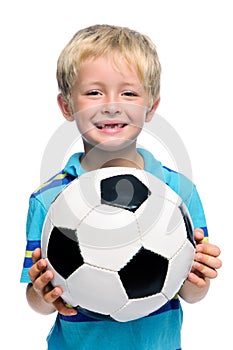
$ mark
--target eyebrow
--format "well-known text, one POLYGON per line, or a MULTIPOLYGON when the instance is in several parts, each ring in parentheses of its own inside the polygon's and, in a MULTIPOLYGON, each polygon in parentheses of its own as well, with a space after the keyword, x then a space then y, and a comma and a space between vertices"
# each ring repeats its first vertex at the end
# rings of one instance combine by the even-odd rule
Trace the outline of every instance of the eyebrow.
MULTIPOLYGON (((94 86, 102 86, 109 85, 102 81, 90 81, 92 80, 84 82, 78 85, 81 87, 94 86)), ((138 90, 138 87, 143 88, 143 87, 142 83, 139 84, 137 83, 125 81, 125 82, 123 81, 118 84, 121 87, 137 88, 138 90)))

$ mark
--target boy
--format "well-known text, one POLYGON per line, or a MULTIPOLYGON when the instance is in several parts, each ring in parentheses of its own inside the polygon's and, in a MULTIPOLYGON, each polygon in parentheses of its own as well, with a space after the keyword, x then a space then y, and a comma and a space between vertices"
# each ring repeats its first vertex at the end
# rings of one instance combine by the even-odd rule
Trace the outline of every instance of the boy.
POLYGON ((61 53, 58 61, 57 76, 59 90, 58 103, 64 117, 69 121, 75 121, 83 139, 84 152, 74 154, 62 171, 31 195, 27 224, 27 255, 21 280, 28 283, 27 298, 29 305, 36 311, 42 314, 48 314, 58 310, 56 321, 47 339, 49 350, 84 349, 92 350, 103 349, 176 350, 181 348, 180 332, 182 323, 182 311, 179 298, 176 297, 159 310, 144 318, 124 323, 94 319, 80 313, 75 309, 67 307, 61 298, 62 292, 60 287, 53 288, 50 282, 53 277, 52 271, 46 271, 46 261, 41 259, 40 242, 42 226, 50 204, 63 188, 82 173, 103 167, 114 166, 124 166, 144 169, 155 175, 162 173, 166 183, 180 194, 188 207, 195 227, 195 238, 197 243, 195 259, 192 270, 178 294, 190 304, 201 300, 207 294, 210 279, 217 277, 217 270, 222 264, 218 258, 220 251, 218 247, 206 242, 207 230, 202 206, 195 186, 180 174, 164 167, 147 150, 136 148, 136 142, 144 123, 151 120, 159 104, 160 96, 160 65, 154 44, 148 37, 127 28, 105 25, 95 25, 77 32, 61 53))

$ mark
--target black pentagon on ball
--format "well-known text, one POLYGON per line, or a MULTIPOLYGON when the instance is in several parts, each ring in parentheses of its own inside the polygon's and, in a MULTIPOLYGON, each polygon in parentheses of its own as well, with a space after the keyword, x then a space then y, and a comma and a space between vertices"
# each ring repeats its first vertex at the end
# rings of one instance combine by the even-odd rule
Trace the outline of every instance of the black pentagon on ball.
POLYGON ((144 248, 141 248, 135 256, 131 259, 127 265, 118 272, 123 285, 129 298, 141 298, 153 295, 161 292, 167 274, 169 261, 165 258, 159 255, 144 248))
POLYGON ((101 180, 100 186, 101 192, 101 204, 106 204, 114 207, 118 207, 134 212, 139 208, 144 201, 148 198, 151 193, 150 191, 138 178, 131 174, 125 174, 119 175, 114 176, 101 180))
POLYGON ((49 239, 47 250, 47 256, 49 261, 53 267, 63 278, 67 278, 78 268, 84 263, 80 250, 76 234, 76 230, 69 229, 67 228, 53 227, 49 239))

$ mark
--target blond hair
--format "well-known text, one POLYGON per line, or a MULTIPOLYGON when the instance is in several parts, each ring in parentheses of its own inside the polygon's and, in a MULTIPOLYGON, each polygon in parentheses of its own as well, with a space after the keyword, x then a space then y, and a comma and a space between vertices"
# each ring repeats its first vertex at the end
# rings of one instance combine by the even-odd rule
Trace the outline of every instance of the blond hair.
POLYGON ((94 25, 78 31, 68 43, 62 51, 58 59, 57 68, 57 80, 59 89, 62 95, 66 98, 68 102, 71 102, 71 94, 81 63, 91 58, 97 58, 101 56, 111 56, 118 68, 120 64, 123 57, 129 66, 133 65, 136 69, 139 78, 148 94, 148 97, 151 104, 159 98, 160 90, 160 78, 161 68, 156 49, 154 44, 149 37, 126 27, 122 27, 110 25, 94 25))

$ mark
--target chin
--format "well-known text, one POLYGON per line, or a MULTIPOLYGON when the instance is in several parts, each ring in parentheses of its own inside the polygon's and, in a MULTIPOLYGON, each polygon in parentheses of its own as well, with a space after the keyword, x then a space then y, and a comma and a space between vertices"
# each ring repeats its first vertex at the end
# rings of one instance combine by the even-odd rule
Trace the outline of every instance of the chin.
POLYGON ((131 140, 115 139, 114 137, 114 139, 102 142, 94 146, 98 149, 98 150, 110 152, 117 152, 117 151, 121 152, 125 150, 129 147, 135 144, 135 140, 131 140))

